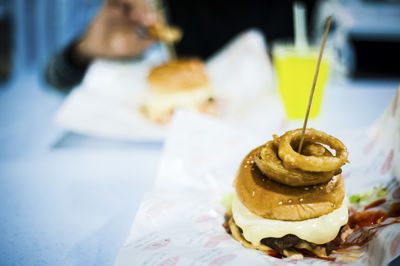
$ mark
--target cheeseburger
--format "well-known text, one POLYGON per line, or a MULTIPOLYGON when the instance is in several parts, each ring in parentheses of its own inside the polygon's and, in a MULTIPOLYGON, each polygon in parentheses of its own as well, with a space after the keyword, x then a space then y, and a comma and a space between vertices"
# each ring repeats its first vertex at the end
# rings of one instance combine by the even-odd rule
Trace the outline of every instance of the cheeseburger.
POLYGON ((214 113, 213 92, 208 78, 205 72, 205 68, 203 62, 197 59, 181 59, 168 62, 152 69, 148 77, 149 92, 142 106, 142 111, 147 118, 160 123, 165 123, 169 121, 174 111, 177 107, 192 110, 197 110, 206 113, 214 113))
POLYGON ((274 135, 274 139, 253 150, 245 157, 240 166, 234 183, 235 191, 232 202, 232 209, 227 215, 226 227, 235 239, 239 241, 246 247, 264 251, 268 254, 301 259, 304 255, 316 257, 327 257, 335 246, 331 243, 337 236, 341 227, 348 222, 348 210, 345 197, 345 190, 340 167, 347 162, 347 149, 339 140, 320 131, 308 128, 305 133, 304 143, 301 153, 297 152, 301 136, 301 129, 286 132, 281 138, 274 135), (335 149, 335 155, 331 154, 335 149))

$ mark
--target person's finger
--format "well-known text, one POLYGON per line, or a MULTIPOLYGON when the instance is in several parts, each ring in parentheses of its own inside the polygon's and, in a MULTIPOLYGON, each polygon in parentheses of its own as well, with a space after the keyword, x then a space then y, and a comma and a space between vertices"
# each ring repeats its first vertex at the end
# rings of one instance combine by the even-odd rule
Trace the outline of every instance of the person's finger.
POLYGON ((162 24, 162 17, 159 11, 160 10, 156 10, 155 5, 151 4, 153 2, 146 0, 107 0, 106 5, 104 9, 105 16, 113 20, 113 23, 127 23, 144 26, 148 26, 158 24, 162 24))
POLYGON ((132 7, 129 15, 129 19, 136 22, 138 24, 144 25, 147 26, 151 25, 157 22, 158 18, 157 10, 155 7, 155 5, 151 4, 151 1, 141 0, 126 0, 124 1, 129 1, 132 7))
POLYGON ((154 25, 162 25, 163 23, 163 21, 161 13, 153 11, 143 15, 142 20, 143 25, 147 26, 154 25))
POLYGON ((132 29, 132 31, 135 35, 135 37, 141 40, 147 40, 147 39, 152 41, 156 41, 157 39, 157 38, 151 35, 149 31, 149 27, 144 25, 139 25, 135 24, 132 29))
POLYGON ((126 51, 135 51, 135 48, 139 52, 143 52, 144 49, 156 41, 152 38, 146 37, 141 37, 143 38, 138 37, 136 33, 131 31, 129 32, 125 31, 123 32, 116 32, 112 35, 113 43, 113 47, 115 50, 126 51))
POLYGON ((123 1, 125 0, 106 0, 104 4, 105 6, 110 7, 117 7, 115 8, 121 7, 125 4, 127 4, 123 1))
POLYGON ((153 44, 153 40, 143 40, 145 41, 133 42, 118 43, 120 44, 113 43, 111 49, 108 50, 106 55, 104 57, 117 59, 121 60, 133 58, 138 56, 142 54, 149 46, 153 44))

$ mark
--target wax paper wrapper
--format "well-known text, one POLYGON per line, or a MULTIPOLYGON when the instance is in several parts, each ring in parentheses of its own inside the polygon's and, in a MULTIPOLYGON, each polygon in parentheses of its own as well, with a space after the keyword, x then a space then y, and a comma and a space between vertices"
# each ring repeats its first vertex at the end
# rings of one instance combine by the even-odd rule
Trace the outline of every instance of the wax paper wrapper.
MULTIPOLYGON (((140 108, 147 90, 147 75, 153 66, 162 62, 163 58, 158 49, 152 49, 143 60, 132 62, 115 62, 100 60, 94 63, 89 69, 81 85, 74 89, 60 108, 55 116, 55 122, 62 127, 71 131, 91 136, 97 136, 138 141, 161 141, 165 138, 168 126, 158 124, 148 120, 140 113, 140 108)), ((271 114, 268 110, 275 108, 275 119, 271 118, 272 122, 279 123, 284 115, 283 107, 276 94, 273 90, 273 82, 272 65, 268 56, 266 44, 263 35, 258 31, 252 30, 239 35, 206 63, 206 70, 214 91, 217 109, 217 116, 233 123, 239 123, 256 127, 262 126, 255 120, 261 116, 267 116, 271 114)))
MULTIPOLYGON (((128 237, 115 262, 116 266, 135 265, 310 265, 341 265, 341 263, 306 258, 302 260, 284 259, 277 259, 258 251, 244 248, 227 234, 223 226, 225 209, 220 201, 223 194, 233 191, 232 182, 241 161, 250 150, 272 138, 272 133, 282 133, 285 129, 270 128, 270 133, 257 134, 253 131, 247 131, 198 114, 179 112, 174 119, 164 150, 153 192, 145 198, 137 214, 128 237)), ((379 121, 370 128, 348 132, 335 132, 335 136, 342 140, 349 149, 351 163, 343 167, 343 175, 348 195, 366 190, 375 185, 382 184, 388 188, 388 202, 400 200, 400 188, 393 176, 399 177, 398 164, 400 149, 399 145, 400 123, 399 97, 397 92, 395 99, 379 121)), ((400 224, 394 224, 380 230, 366 248, 364 255, 350 264, 357 265, 385 265, 400 254, 400 224)))

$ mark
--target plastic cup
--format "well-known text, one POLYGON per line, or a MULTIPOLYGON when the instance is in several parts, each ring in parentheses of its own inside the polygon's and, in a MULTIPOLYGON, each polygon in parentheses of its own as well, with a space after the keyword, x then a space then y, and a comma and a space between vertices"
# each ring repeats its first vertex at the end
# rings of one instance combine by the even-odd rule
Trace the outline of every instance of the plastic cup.
MULTIPOLYGON (((318 59, 319 48, 307 48, 300 51, 289 45, 284 45, 278 44, 273 47, 273 60, 278 81, 279 89, 283 101, 287 116, 290 118, 295 118, 304 119, 306 114, 309 99, 318 59)), ((325 50, 321 63, 310 112, 309 118, 317 117, 319 113, 323 94, 323 90, 328 78, 330 66, 329 56, 325 50)))

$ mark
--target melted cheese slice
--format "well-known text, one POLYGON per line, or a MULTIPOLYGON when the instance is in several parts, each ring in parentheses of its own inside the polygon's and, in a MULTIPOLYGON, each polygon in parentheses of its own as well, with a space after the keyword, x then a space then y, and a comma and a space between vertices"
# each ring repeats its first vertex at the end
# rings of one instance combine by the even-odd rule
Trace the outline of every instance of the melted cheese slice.
POLYGON ((200 105, 206 103, 209 99, 213 97, 213 92, 210 86, 207 86, 190 89, 190 90, 171 93, 163 93, 155 91, 150 91, 145 100, 144 105, 154 116, 162 115, 167 112, 171 112, 174 108, 179 107, 189 110, 195 110, 200 105))
POLYGON ((232 212, 235 222, 243 231, 244 238, 256 246, 260 245, 261 240, 268 237, 279 238, 291 233, 304 240, 317 244, 321 244, 326 243, 334 239, 337 235, 341 227, 347 223, 348 219, 348 211, 346 202, 346 198, 341 207, 328 214, 315 218, 299 221, 287 221, 267 219, 256 215, 249 211, 240 201, 235 193, 232 202, 232 212))

